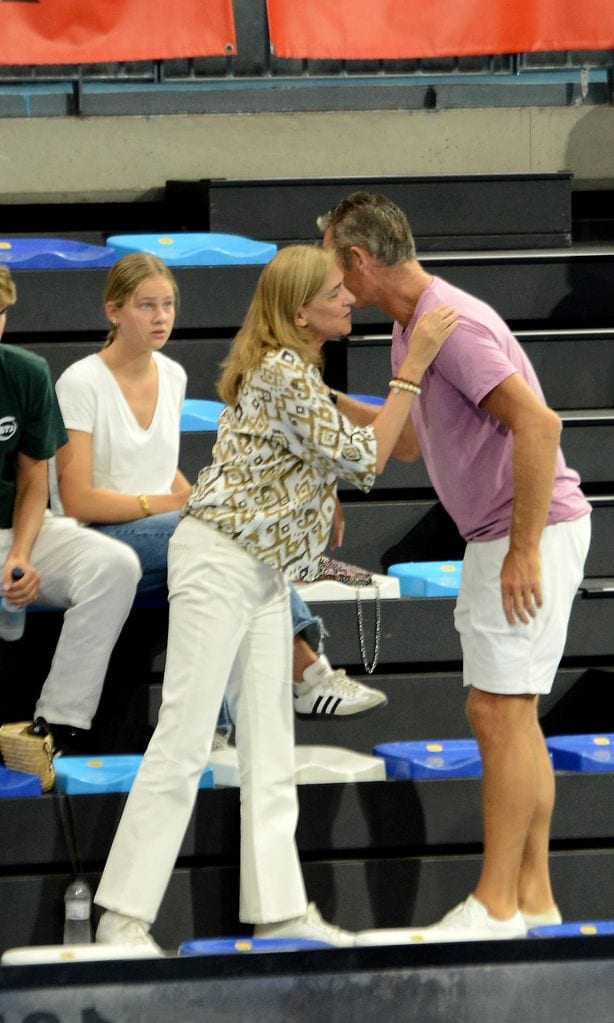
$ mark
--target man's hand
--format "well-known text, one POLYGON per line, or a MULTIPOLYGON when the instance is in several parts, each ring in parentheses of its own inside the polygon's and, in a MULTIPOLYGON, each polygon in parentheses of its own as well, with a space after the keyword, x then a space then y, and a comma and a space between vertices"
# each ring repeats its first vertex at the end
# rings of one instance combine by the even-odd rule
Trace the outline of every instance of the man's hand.
POLYGON ((514 625, 517 619, 526 625, 535 617, 538 609, 542 607, 543 601, 541 585, 541 564, 538 550, 527 552, 520 552, 516 550, 509 550, 504 560, 500 574, 503 608, 508 624, 514 625))

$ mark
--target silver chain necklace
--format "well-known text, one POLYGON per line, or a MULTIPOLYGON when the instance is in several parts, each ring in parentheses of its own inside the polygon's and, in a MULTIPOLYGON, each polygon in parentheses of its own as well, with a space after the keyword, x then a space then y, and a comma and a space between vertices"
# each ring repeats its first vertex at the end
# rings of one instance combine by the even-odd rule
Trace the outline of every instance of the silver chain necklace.
POLYGON ((373 657, 370 663, 368 661, 365 641, 363 624, 362 605, 360 595, 360 587, 356 587, 356 600, 358 631, 360 649, 363 665, 368 674, 372 674, 377 666, 380 648, 381 630, 381 601, 379 585, 374 581, 375 591, 375 629, 373 651, 373 657))

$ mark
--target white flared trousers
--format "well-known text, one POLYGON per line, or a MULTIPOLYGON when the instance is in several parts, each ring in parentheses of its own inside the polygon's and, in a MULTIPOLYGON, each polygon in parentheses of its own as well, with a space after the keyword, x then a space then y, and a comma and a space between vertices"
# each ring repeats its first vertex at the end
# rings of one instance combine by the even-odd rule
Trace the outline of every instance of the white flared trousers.
POLYGON ((208 759, 221 703, 228 683, 227 697, 235 726, 241 790, 241 874, 240 919, 246 922, 265 923, 303 915, 307 901, 294 836, 298 812, 294 770, 294 752, 292 678, 292 637, 288 587, 283 575, 201 520, 189 516, 181 521, 169 545, 170 616, 167 655, 159 720, 130 793, 96 896, 96 902, 108 909, 152 923, 157 915, 194 807, 199 780, 208 759))

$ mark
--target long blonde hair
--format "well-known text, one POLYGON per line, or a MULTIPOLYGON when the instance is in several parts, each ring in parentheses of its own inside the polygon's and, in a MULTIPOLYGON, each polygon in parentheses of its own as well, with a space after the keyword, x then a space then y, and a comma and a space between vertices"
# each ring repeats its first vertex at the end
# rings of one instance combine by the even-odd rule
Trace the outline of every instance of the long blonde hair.
POLYGON ((4 264, 0 264, 0 303, 7 307, 14 305, 17 299, 17 289, 8 267, 4 264))
POLYGON ((259 278, 255 292, 241 327, 234 340, 230 352, 222 364, 222 373, 217 383, 218 394, 223 402, 230 405, 235 403, 242 384, 251 370, 257 367, 268 352, 289 348, 295 351, 308 362, 320 367, 322 363, 321 353, 308 329, 296 324, 298 310, 313 299, 322 288, 335 262, 334 253, 315 246, 297 245, 281 249, 264 268, 259 278))
MULTIPOLYGON (((138 252, 128 254, 120 258, 110 269, 106 279, 103 302, 106 309, 107 302, 113 303, 120 308, 129 300, 139 286, 146 280, 155 276, 160 276, 166 279, 172 286, 176 307, 179 299, 178 285, 169 267, 159 258, 151 254, 138 252)), ((117 334, 117 327, 112 323, 103 347, 105 348, 112 344, 117 334)))

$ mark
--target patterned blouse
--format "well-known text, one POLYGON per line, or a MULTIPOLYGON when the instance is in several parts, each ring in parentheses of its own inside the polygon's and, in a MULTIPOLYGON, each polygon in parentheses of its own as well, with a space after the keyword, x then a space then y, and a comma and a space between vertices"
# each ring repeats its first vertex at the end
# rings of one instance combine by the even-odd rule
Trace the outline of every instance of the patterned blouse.
POLYGON ((356 427, 333 406, 317 368, 304 361, 294 350, 285 349, 266 355, 259 367, 248 376, 234 408, 226 407, 220 417, 212 465, 203 468, 183 512, 201 518, 228 535, 255 555, 295 580, 312 580, 316 575, 319 558, 329 542, 336 497, 336 477, 341 477, 367 492, 375 482, 376 440, 372 426, 356 427))

